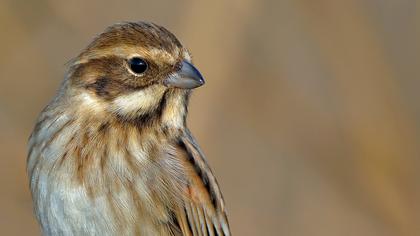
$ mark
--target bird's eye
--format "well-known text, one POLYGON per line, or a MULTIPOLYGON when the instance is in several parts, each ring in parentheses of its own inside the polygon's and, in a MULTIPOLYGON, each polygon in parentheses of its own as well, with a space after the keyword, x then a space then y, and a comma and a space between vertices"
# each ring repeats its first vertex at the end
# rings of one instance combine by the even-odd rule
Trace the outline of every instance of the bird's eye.
POLYGON ((128 62, 130 69, 136 74, 140 74, 144 73, 147 70, 148 66, 147 62, 141 58, 137 57, 132 57, 128 62))

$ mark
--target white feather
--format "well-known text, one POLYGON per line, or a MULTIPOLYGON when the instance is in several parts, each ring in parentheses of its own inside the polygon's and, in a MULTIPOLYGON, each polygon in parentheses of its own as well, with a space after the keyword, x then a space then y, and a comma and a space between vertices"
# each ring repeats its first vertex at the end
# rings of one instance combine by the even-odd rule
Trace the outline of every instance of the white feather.
POLYGON ((129 94, 120 96, 115 99, 111 105, 111 109, 118 114, 124 115, 126 116, 133 117, 144 114, 150 111, 159 105, 160 99, 157 99, 164 95, 163 94, 165 90, 162 86, 157 85, 151 86, 147 88, 133 92, 129 94))

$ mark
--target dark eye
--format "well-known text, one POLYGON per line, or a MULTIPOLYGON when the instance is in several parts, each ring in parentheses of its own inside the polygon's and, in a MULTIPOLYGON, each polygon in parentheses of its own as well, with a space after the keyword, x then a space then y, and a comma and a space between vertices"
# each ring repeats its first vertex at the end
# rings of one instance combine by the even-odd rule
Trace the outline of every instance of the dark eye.
POLYGON ((147 70, 148 66, 148 65, 145 60, 142 59, 138 57, 133 57, 135 58, 132 58, 128 61, 130 69, 136 74, 141 74, 145 72, 147 70))

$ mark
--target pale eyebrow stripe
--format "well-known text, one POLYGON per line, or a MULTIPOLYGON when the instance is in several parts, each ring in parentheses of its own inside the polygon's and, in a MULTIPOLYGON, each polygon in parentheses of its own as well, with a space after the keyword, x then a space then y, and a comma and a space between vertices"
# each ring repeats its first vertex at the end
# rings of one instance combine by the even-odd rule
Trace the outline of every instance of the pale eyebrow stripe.
POLYGON ((146 48, 137 46, 117 45, 115 46, 98 50, 93 50, 84 54, 79 58, 75 60, 74 64, 82 64, 87 62, 92 59, 105 57, 112 56, 127 57, 131 57, 136 55, 146 59, 155 58, 163 58, 166 63, 174 64, 179 56, 180 48, 175 48, 174 55, 162 49, 158 48, 146 48))

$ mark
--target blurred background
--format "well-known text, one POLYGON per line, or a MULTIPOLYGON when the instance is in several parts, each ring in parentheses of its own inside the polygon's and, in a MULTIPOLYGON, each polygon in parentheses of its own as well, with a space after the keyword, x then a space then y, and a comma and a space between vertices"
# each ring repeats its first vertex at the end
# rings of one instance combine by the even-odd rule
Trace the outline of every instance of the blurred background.
POLYGON ((32 210, 25 169, 27 140, 39 112, 54 95, 66 71, 65 63, 80 52, 96 34, 114 22, 146 20, 161 24, 175 33, 194 55, 195 63, 207 80, 206 86, 195 91, 190 108, 189 125, 205 152, 223 190, 234 235, 346 235, 420 235, 420 4, 415 0, 320 0, 142 1, 52 1, 0 0, 0 7, 0 163, 0 221, 1 235, 40 235, 32 210))

